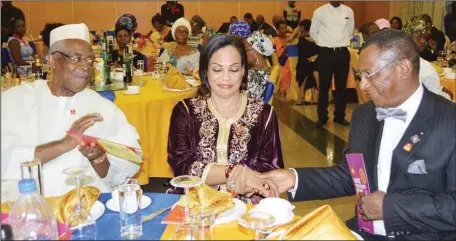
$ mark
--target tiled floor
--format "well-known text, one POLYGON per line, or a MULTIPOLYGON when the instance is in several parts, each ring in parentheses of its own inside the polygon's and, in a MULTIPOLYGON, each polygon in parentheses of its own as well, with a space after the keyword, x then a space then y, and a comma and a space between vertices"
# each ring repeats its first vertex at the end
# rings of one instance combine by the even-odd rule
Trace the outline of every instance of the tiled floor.
MULTIPOLYGON (((316 129, 315 124, 317 117, 316 105, 305 105, 295 106, 291 103, 284 100, 279 96, 275 96, 274 105, 279 119, 281 139, 284 159, 286 168, 293 167, 326 167, 341 161, 343 150, 347 143, 350 128, 332 123, 332 113, 334 110, 334 105, 330 105, 328 109, 330 116, 329 122, 324 128, 316 129)), ((344 221, 354 216, 355 201, 355 197, 344 197, 328 200, 321 200, 293 203, 296 207, 295 214, 300 215, 304 215, 324 204, 329 204, 338 214, 344 221)), ((148 192, 164 192, 169 188, 162 185, 168 180, 165 179, 155 178, 150 180, 150 183, 142 188, 148 192)), ((356 104, 348 104, 346 120, 350 120, 352 111, 356 106, 356 104)), ((282 198, 286 198, 285 194, 282 198)))

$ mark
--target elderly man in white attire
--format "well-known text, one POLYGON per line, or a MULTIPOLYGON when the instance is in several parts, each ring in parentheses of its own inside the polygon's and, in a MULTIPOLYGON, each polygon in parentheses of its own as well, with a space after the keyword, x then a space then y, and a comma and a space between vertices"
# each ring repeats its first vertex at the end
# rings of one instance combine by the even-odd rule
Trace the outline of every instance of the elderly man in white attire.
POLYGON ((92 90, 86 88, 92 75, 94 57, 89 41, 89 33, 86 24, 68 24, 52 30, 50 37, 49 62, 53 75, 51 81, 40 80, 14 87, 2 93, 2 118, 1 167, 2 179, 21 179, 20 162, 25 160, 40 159, 43 166, 43 196, 56 196, 61 195, 75 188, 74 183, 69 181, 70 177, 63 173, 64 168, 88 165, 88 180, 84 184, 98 187, 102 192, 110 192, 113 187, 123 183, 129 178, 136 174, 139 169, 138 165, 122 159, 107 154, 93 143, 89 145, 80 143, 66 134, 69 130, 80 133, 101 138, 136 148, 140 148, 138 141, 139 137, 134 127, 129 124, 125 116, 118 107, 92 90))

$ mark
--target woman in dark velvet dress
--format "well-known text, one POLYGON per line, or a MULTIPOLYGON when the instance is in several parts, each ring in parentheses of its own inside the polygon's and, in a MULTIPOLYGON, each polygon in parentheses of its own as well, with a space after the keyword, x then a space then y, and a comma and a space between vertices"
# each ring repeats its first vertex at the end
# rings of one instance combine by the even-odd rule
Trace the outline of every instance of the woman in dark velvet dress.
POLYGON ((265 194, 278 195, 277 190, 272 186, 257 178, 257 174, 284 167, 282 156, 277 117, 272 107, 260 100, 249 98, 246 92, 247 84, 247 57, 243 41, 239 38, 231 35, 218 35, 211 38, 201 52, 199 73, 202 79, 202 84, 196 98, 183 100, 174 107, 171 118, 168 143, 168 161, 173 171, 175 176, 184 175, 200 176, 203 182, 221 191, 228 191, 236 193, 240 199, 246 202, 257 203, 261 200, 260 196, 253 195, 255 191, 265 194))
POLYGON ((304 103, 305 94, 305 90, 316 87, 316 79, 315 76, 319 75, 313 73, 317 71, 317 60, 319 48, 315 43, 310 37, 309 33, 311 24, 311 20, 306 19, 301 21, 299 25, 299 35, 298 50, 299 52, 297 68, 297 76, 296 78, 300 87, 300 93, 296 105, 300 105, 304 103))

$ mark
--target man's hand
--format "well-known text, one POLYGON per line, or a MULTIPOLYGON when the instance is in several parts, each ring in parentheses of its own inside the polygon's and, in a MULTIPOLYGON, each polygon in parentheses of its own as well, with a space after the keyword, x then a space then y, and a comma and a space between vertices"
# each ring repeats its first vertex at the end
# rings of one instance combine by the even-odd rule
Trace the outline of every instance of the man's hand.
POLYGON ((280 193, 278 194, 283 193, 292 189, 296 184, 296 177, 294 171, 289 169, 278 169, 257 175, 258 178, 266 180, 268 183, 268 185, 273 186, 280 193))
POLYGON ((267 184, 266 180, 261 179, 257 177, 259 173, 250 169, 250 168, 240 165, 236 165, 233 169, 227 181, 227 189, 238 194, 245 195, 251 197, 255 193, 265 196, 278 196, 278 191, 273 187, 265 184, 267 184), (232 188, 230 184, 235 184, 232 188))
POLYGON ((381 191, 377 191, 373 193, 368 195, 362 195, 360 198, 360 212, 363 217, 363 219, 370 221, 377 220, 383 220, 383 202, 385 194, 386 193, 381 191))
MULTIPOLYGON (((95 122, 99 122, 103 121, 103 119, 99 113, 92 113, 84 116, 74 122, 70 128, 71 131, 79 133, 83 133, 89 128, 95 124, 95 122)), ((67 134, 62 140, 62 143, 64 147, 68 150, 72 150, 77 147, 75 146, 81 145, 79 146, 86 145, 82 142, 78 143, 79 142, 67 134)))
POLYGON ((100 150, 99 146, 95 143, 94 142, 89 145, 84 144, 86 143, 81 143, 78 148, 82 155, 83 154, 89 161, 93 162, 92 161, 99 158, 105 154, 105 153, 101 148, 100 150))

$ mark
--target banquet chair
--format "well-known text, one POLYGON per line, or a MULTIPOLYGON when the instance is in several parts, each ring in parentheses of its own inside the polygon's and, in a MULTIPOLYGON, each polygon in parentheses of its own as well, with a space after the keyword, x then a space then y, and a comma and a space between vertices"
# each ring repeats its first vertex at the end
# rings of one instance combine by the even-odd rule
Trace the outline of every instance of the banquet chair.
POLYGON ((264 102, 270 104, 272 104, 272 100, 274 89, 275 88, 274 84, 268 81, 266 85, 266 89, 264 98, 264 102))
POLYGON ((144 72, 147 72, 148 64, 147 56, 145 55, 143 55, 144 70, 144 72))
POLYGON ((7 48, 2 48, 1 53, 1 59, 2 63, 3 63, 5 64, 1 64, 6 66, 9 64, 7 63, 12 63, 12 60, 8 51, 7 48))
POLYGON ((271 104, 272 104, 273 99, 273 95, 275 87, 277 84, 280 74, 280 67, 277 63, 277 65, 273 65, 271 69, 271 73, 269 78, 269 82, 267 82, 265 98, 265 102, 271 104), (268 91, 271 91, 268 101, 266 101, 266 98, 268 94, 268 91), (272 87, 270 86, 268 85, 272 85, 272 87))

